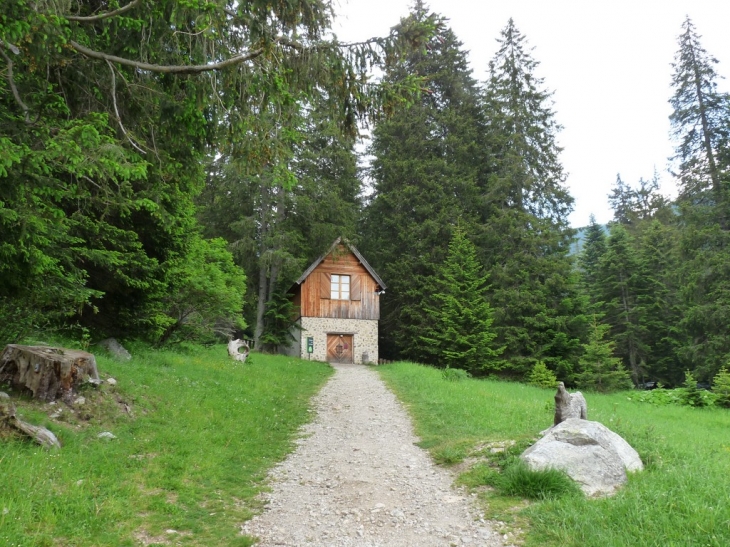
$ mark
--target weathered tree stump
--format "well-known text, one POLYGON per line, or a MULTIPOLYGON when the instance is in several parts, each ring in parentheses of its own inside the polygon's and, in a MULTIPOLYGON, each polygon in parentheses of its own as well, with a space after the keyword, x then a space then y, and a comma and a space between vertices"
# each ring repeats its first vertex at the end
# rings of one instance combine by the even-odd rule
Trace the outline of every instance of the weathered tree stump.
POLYGON ((49 430, 43 427, 33 425, 19 419, 16 414, 16 410, 14 405, 4 398, 0 398, 0 422, 4 422, 9 426, 14 428, 31 438, 45 448, 61 448, 61 445, 56 436, 49 430))
POLYGON ((94 380, 99 379, 96 363, 94 355, 84 351, 44 346, 26 346, 11 344, 6 347, 0 358, 0 382, 8 382, 16 389, 30 391, 35 399, 50 402, 60 398, 68 404, 72 403, 74 393, 85 379, 90 378, 94 380))
POLYGON ((250 352, 249 344, 245 341, 238 339, 232 340, 228 343, 228 353, 234 360, 244 362, 248 356, 250 352), (240 352, 240 348, 245 348, 244 352, 240 352))

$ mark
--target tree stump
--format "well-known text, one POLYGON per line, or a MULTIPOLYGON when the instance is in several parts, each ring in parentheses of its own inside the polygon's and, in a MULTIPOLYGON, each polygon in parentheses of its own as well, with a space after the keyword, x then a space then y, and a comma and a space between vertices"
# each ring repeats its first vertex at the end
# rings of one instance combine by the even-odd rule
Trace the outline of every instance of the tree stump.
POLYGON ((50 402, 60 398, 68 404, 72 403, 73 397, 82 381, 88 378, 99 379, 95 358, 93 354, 79 350, 42 346, 26 346, 11 344, 6 346, 0 358, 0 382, 8 382, 16 389, 30 391, 35 399, 50 402))

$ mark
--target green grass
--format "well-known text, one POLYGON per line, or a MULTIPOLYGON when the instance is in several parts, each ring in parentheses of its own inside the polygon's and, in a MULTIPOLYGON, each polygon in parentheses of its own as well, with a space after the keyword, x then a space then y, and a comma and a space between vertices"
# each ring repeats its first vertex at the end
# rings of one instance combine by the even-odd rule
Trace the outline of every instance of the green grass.
POLYGON ((329 366, 277 356, 254 355, 252 364, 232 363, 223 346, 190 350, 184 354, 135 348, 133 361, 121 364, 97 355, 100 374, 118 379, 117 387, 104 385, 101 392, 86 390, 87 403, 71 414, 67 409, 57 421, 47 417, 52 409, 26 400, 17 406, 27 421, 49 427, 63 443, 61 451, 49 452, 23 440, 7 438, 0 445, 0 546, 135 546, 143 543, 200 546, 249 546, 252 540, 239 535, 240 526, 257 508, 256 494, 263 488, 267 470, 289 452, 298 427, 308 420, 309 400, 331 373, 329 366), (111 431, 118 439, 107 441, 96 438, 101 431, 111 431))
POLYGON ((569 495, 525 505, 519 498, 510 498, 480 486, 495 483, 495 474, 528 446, 537 433, 552 424, 553 391, 520 384, 471 379, 460 382, 444 382, 439 370, 406 363, 399 363, 379 368, 383 377, 405 403, 414 419, 416 430, 437 461, 452 463, 471 456, 481 462, 462 474, 461 481, 479 492, 489 516, 508 520, 512 514, 514 523, 523 529, 525 546, 641 547, 730 546, 730 411, 723 409, 700 409, 681 407, 659 407, 634 401, 630 392, 608 395, 587 394, 589 419, 601 422, 624 437, 639 453, 646 466, 646 471, 631 476, 628 484, 614 497, 599 500, 569 495), (494 455, 489 448, 496 441, 515 441, 514 445, 494 455))

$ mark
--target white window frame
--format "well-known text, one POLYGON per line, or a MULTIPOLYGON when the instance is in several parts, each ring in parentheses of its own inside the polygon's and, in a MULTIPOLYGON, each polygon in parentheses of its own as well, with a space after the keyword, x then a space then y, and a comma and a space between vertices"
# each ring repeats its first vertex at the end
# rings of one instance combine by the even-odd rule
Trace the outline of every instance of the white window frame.
POLYGON ((330 298, 333 300, 350 300, 351 275, 331 274, 331 283, 330 298))

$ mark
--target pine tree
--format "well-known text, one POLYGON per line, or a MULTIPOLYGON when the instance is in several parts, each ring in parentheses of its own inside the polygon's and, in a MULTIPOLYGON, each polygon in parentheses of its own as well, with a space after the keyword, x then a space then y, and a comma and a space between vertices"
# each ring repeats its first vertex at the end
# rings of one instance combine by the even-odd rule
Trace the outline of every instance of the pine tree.
POLYGON ((434 292, 429 299, 433 307, 425 308, 432 326, 419 337, 426 353, 432 356, 433 362, 444 367, 463 369, 473 374, 486 372, 494 369, 497 357, 503 350, 495 348, 493 341, 496 335, 492 327, 492 311, 486 299, 487 279, 477 258, 475 247, 460 228, 456 228, 450 242, 447 258, 439 270, 434 285, 434 292))
POLYGON ((560 129, 551 106, 551 93, 545 90, 543 80, 536 75, 538 63, 532 56, 525 39, 511 19, 499 37, 500 48, 489 65, 489 77, 484 94, 485 110, 489 135, 487 143, 491 156, 481 172, 481 200, 478 213, 483 229, 475 240, 493 283, 492 305, 495 310, 495 325, 500 343, 506 346, 505 363, 523 373, 533 366, 535 359, 542 359, 563 378, 569 375, 580 351, 579 340, 584 327, 582 308, 569 251, 572 235, 566 219, 573 202, 564 185, 565 175, 559 159, 560 148, 557 143, 557 134, 560 129))
MULTIPOLYGON (((369 152, 374 157, 370 171, 374 191, 364 212, 361 250, 390 287, 381 303, 381 352, 385 355, 427 361, 432 357, 424 352, 419 337, 429 325, 423 299, 437 273, 437 265, 445 260, 453 224, 459 221, 466 227, 471 224, 468 211, 475 202, 477 176, 484 154, 478 93, 469 68, 466 55, 454 33, 441 21, 437 32, 420 51, 415 51, 390 68, 384 78, 398 80, 410 75, 425 77, 427 87, 412 105, 396 110, 389 119, 380 121, 375 127, 369 152)), ((401 24, 406 26, 438 17, 428 12, 421 2, 417 2, 412 12, 401 24)))

